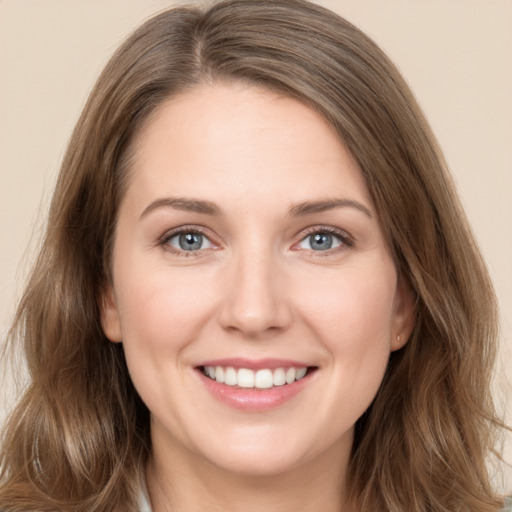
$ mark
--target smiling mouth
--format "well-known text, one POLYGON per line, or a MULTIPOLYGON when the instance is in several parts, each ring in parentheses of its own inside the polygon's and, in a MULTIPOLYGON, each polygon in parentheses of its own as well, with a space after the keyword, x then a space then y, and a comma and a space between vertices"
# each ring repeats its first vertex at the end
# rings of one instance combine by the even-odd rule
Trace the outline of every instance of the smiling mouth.
POLYGON ((202 366, 198 368, 206 377, 217 382, 234 388, 251 389, 269 389, 281 386, 286 386, 302 379, 307 375, 316 370, 316 367, 283 367, 272 369, 260 369, 255 371, 250 369, 218 366, 202 366))

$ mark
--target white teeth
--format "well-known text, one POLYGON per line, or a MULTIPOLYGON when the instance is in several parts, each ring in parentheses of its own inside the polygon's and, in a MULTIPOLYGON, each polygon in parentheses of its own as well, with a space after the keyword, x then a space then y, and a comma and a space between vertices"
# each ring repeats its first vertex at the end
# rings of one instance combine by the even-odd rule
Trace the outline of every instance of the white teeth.
POLYGON ((287 384, 290 384, 295 381, 296 376, 296 372, 295 368, 289 368, 286 372, 286 376, 285 376, 287 384))
POLYGON ((266 369, 261 369, 256 372, 250 369, 242 368, 236 369, 232 367, 210 366, 206 366, 202 368, 204 374, 212 379, 230 386, 237 386, 243 388, 247 388, 268 389, 274 386, 281 386, 286 384, 290 384, 305 377, 307 371, 307 367, 302 367, 296 368, 292 367, 288 368, 266 369))
POLYGON ((274 371, 273 378, 273 385, 276 386, 280 386, 285 384, 286 383, 286 379, 285 372, 283 368, 279 368, 274 371))
POLYGON ((255 388, 265 389, 273 387, 273 375, 271 369, 263 369, 256 372, 255 379, 255 388))
POLYGON ((229 367, 225 369, 224 378, 224 383, 231 386, 236 386, 237 384, 237 373, 235 369, 230 367, 229 367))
POLYGON ((215 380, 220 383, 224 383, 225 379, 225 373, 223 368, 219 366, 217 366, 215 370, 215 380))
POLYGON ((238 380, 238 386, 245 388, 250 388, 254 387, 255 379, 255 375, 253 371, 245 368, 239 369, 237 374, 238 380))
POLYGON ((296 380, 300 380, 306 375, 307 369, 308 368, 300 368, 296 370, 296 380))

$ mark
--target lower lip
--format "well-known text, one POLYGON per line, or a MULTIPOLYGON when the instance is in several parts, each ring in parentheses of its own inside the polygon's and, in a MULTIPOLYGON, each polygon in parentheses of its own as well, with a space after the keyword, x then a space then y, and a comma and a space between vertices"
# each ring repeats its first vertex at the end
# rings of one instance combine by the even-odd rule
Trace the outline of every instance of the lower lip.
POLYGON ((216 399, 234 408, 247 411, 263 411, 275 408, 287 402, 300 393, 309 382, 313 373, 309 373, 301 379, 292 383, 274 387, 267 389, 245 388, 240 388, 223 384, 216 381, 206 376, 198 369, 197 372, 206 388, 216 399))

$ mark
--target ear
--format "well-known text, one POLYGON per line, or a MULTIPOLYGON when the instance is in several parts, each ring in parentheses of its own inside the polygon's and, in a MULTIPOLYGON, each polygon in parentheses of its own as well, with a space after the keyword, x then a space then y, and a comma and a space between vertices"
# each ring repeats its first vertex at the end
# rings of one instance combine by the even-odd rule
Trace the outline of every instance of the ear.
POLYGON ((412 333, 416 319, 416 297, 409 284, 403 279, 399 277, 397 287, 395 298, 395 316, 393 329, 391 333, 391 341, 390 345, 391 351, 395 351, 401 349, 408 341, 412 333))
POLYGON ((112 284, 108 283, 103 290, 100 300, 100 306, 101 322, 104 333, 109 340, 113 342, 120 342, 122 339, 121 328, 117 304, 112 284))

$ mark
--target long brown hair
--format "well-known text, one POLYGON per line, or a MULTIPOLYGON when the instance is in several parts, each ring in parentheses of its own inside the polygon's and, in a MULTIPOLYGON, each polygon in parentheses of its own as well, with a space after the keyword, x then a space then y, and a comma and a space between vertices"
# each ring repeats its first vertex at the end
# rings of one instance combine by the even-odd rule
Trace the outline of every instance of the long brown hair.
POLYGON ((4 511, 135 511, 140 476, 150 454, 149 414, 130 382, 121 345, 108 342, 101 329, 98 300, 109 277, 111 247, 118 206, 125 189, 130 165, 130 143, 141 124, 166 99, 201 83, 217 81, 253 83, 299 100, 317 110, 334 128, 360 165, 400 274, 417 296, 415 329, 406 347, 392 354, 384 381, 372 405, 357 424, 347 486, 359 510, 423 512, 491 512, 500 508, 486 472, 486 458, 493 446, 496 421, 489 389, 497 335, 495 298, 490 281, 449 178, 442 155, 418 105, 395 67, 373 42, 348 22, 321 7, 299 0, 227 0, 207 8, 181 7, 163 12, 144 24, 121 46, 102 73, 77 124, 64 159, 51 206, 46 235, 15 318, 9 341, 23 344, 30 376, 30 383, 6 426, 1 456, 0 505, 4 511))

